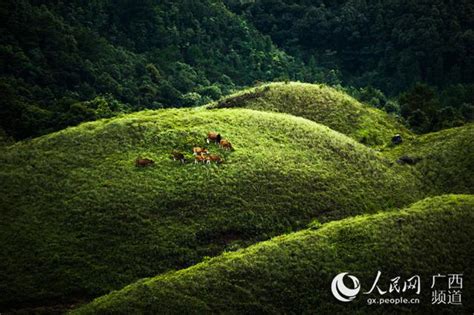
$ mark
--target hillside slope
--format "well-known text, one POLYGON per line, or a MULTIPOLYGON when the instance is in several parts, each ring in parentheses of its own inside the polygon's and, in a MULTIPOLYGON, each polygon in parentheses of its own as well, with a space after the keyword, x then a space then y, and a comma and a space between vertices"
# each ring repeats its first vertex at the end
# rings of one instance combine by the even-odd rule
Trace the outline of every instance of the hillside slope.
POLYGON ((328 223, 319 228, 307 230, 278 237, 237 252, 225 254, 187 269, 143 280, 100 298, 72 314, 98 314, 165 313, 169 314, 192 313, 224 313, 228 314, 249 313, 304 313, 341 314, 434 313, 453 314, 470 313, 474 308, 474 284, 467 278, 472 275, 474 263, 471 246, 474 235, 474 197, 469 195, 447 195, 421 201, 403 210, 362 216, 328 223), (462 306, 431 305, 431 276, 439 274, 463 273, 465 281, 462 291, 462 306), (361 292, 352 303, 339 303, 331 294, 331 281, 340 272, 348 272, 360 280, 361 292), (421 276, 421 295, 415 295, 412 289, 400 294, 361 294, 369 291, 379 270, 383 273, 377 285, 383 290, 388 290, 391 278, 401 276, 401 283, 415 275, 421 276), (400 296, 420 298, 420 304, 379 306, 367 304, 367 298, 391 298, 400 296))
POLYGON ((0 268, 2 272, 0 284, 0 308, 8 308, 93 297, 121 287, 139 278, 158 274, 170 269, 185 267, 200 261, 202 257, 216 255, 224 249, 233 249, 305 226, 312 218, 324 221, 406 205, 424 196, 420 183, 406 167, 394 164, 376 152, 326 127, 308 120, 283 114, 261 112, 245 109, 210 110, 199 109, 147 111, 85 124, 1 149, 0 157, 0 268), (190 159, 192 146, 203 145, 207 132, 215 130, 231 141, 236 150, 225 153, 211 144, 210 151, 223 155, 225 162, 221 165, 183 165, 170 159, 170 152, 175 149, 182 150, 190 159), (138 156, 154 159, 155 166, 137 169, 133 162, 138 156))
POLYGON ((325 125, 367 145, 384 145, 390 143, 391 137, 398 133, 404 136, 410 136, 410 132, 401 124, 385 112, 363 104, 359 102, 345 93, 324 85, 311 84, 291 82, 292 83, 272 83, 242 91, 224 98, 209 107, 212 108, 221 108, 240 107, 266 111, 272 111, 286 113, 306 118, 325 125))
POLYGON ((394 148, 387 149, 383 151, 384 155, 391 160, 396 160, 404 156, 419 160, 415 165, 409 166, 417 177, 421 179, 426 191, 433 195, 445 193, 474 193, 474 147, 473 143, 474 135, 474 124, 471 123, 461 127, 447 129, 437 132, 415 137, 394 148))

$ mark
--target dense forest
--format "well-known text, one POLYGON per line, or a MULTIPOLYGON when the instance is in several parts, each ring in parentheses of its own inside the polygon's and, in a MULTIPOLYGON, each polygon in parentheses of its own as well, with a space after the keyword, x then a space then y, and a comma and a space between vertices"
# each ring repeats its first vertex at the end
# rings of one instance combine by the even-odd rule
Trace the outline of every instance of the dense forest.
POLYGON ((343 89, 360 100, 399 116, 415 131, 421 133, 459 125, 473 120, 474 88, 473 84, 474 62, 474 4, 469 1, 449 1, 433 0, 420 2, 399 0, 370 2, 362 1, 217 0, 141 1, 122 0, 86 1, 5 0, 0 3, 0 138, 22 139, 43 134, 82 122, 146 108, 179 107, 201 105, 237 89, 263 81, 279 81, 296 80, 329 84, 343 89))
POLYGON ((0 115, 1 125, 8 134, 16 138, 21 138, 41 134, 83 121, 110 116, 117 112, 159 107, 200 105, 217 98, 237 86, 251 85, 255 80, 268 80, 292 77, 298 66, 293 59, 276 48, 268 37, 262 36, 242 19, 229 12, 220 1, 198 1, 185 0, 177 1, 69 1, 65 2, 49 1, 7 0, 0 3, 0 87, 2 103, 0 115))
POLYGON ((454 1, 435 0, 423 1, 391 0, 380 1, 346 0, 331 1, 327 0, 262 0, 248 1, 226 0, 230 7, 247 18, 263 33, 271 36, 273 41, 292 55, 300 56, 311 65, 336 69, 342 74, 341 78, 349 84, 363 86, 372 85, 390 94, 402 92, 419 81, 438 86, 444 86, 456 83, 472 83, 474 76, 474 56, 472 52, 474 48, 474 3, 468 0, 454 1))
POLYGON ((249 0, 226 0, 227 5, 235 12, 243 16, 264 34, 268 34, 277 45, 296 58, 303 60, 309 69, 322 68, 335 74, 335 80, 347 87, 357 87, 352 94, 360 99, 401 115, 415 132, 426 132, 456 126, 473 119, 474 89, 473 85, 474 73, 474 2, 466 0, 456 1, 433 0, 425 1, 390 0, 381 1, 347 0, 330 1, 326 0, 249 0), (384 94, 397 99, 400 104, 388 103, 384 94))

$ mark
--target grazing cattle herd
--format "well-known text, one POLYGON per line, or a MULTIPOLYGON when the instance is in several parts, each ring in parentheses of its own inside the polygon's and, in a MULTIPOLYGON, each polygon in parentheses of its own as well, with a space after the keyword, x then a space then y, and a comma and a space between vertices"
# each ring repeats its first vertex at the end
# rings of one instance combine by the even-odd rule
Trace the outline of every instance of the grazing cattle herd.
MULTIPOLYGON (((220 164, 224 161, 222 157, 216 154, 210 154, 209 149, 202 147, 193 147, 192 151, 194 158, 194 164, 209 164, 213 163, 220 164)), ((219 146, 222 150, 229 151, 234 149, 230 141, 222 138, 220 134, 216 132, 209 132, 206 139, 207 145, 212 143, 219 146)), ((154 163, 154 161, 150 159, 138 157, 135 161, 136 167, 143 167, 152 166, 154 163)), ((181 152, 176 150, 172 150, 171 157, 174 161, 179 161, 184 165, 187 161, 184 154, 181 152)))
MULTIPOLYGON (((219 164, 223 162, 223 159, 218 155, 214 154, 210 154, 208 148, 194 147, 193 149, 194 161, 195 165, 200 163, 205 164, 209 164, 213 163, 219 164)), ((217 145, 221 148, 225 150, 231 150, 233 145, 227 140, 222 138, 220 134, 215 132, 209 132, 207 136, 206 141, 208 144, 213 143, 217 145)))
MULTIPOLYGON (((220 164, 224 162, 224 159, 220 156, 216 154, 211 154, 208 148, 195 146, 191 149, 194 157, 194 164, 209 164, 213 163, 220 164)), ((230 151, 234 149, 230 141, 222 138, 220 134, 216 132, 208 132, 206 140, 207 144, 213 144, 218 145, 219 148, 225 151, 230 151)), ((154 161, 150 159, 138 157, 135 161, 135 167, 146 167, 154 165, 154 161)), ((171 157, 174 161, 178 161, 184 165, 187 161, 185 155, 181 152, 174 149, 171 153, 171 157)), ((403 156, 396 161, 402 165, 406 164, 413 165, 419 162, 422 158, 412 158, 407 156, 403 156)), ((402 143, 402 136, 398 134, 392 137, 392 145, 397 145, 402 143)))
POLYGON ((194 156, 203 155, 209 154, 209 153, 208 149, 203 148, 199 147, 194 147, 193 150, 193 154, 194 156))

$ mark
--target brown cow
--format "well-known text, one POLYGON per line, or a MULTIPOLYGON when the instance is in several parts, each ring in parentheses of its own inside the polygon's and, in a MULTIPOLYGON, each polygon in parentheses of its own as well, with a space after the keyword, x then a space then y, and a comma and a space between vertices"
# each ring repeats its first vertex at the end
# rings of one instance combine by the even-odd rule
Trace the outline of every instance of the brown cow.
POLYGON ((194 162, 195 164, 202 163, 206 163, 207 161, 207 157, 203 155, 196 155, 195 158, 195 162, 194 162))
POLYGON ((209 153, 209 151, 207 149, 198 147, 194 147, 193 150, 193 155, 203 155, 203 154, 205 155, 209 153))
POLYGON ((214 163, 219 164, 223 162, 222 158, 220 156, 213 154, 212 154, 207 157, 207 163, 210 164, 213 162, 216 162, 214 163))
POLYGON ((154 164, 154 161, 150 159, 144 158, 146 159, 138 158, 135 161, 135 166, 138 167, 145 167, 150 166, 154 164))
POLYGON ((225 150, 231 150, 233 149, 232 145, 228 140, 222 139, 220 142, 220 147, 225 150))
POLYGON ((207 143, 214 142, 215 144, 219 144, 221 140, 221 135, 219 133, 215 132, 208 132, 207 140, 206 138, 207 143))
POLYGON ((179 161, 184 164, 186 161, 185 157, 183 156, 185 155, 178 151, 173 151, 172 154, 172 159, 175 161, 179 161))

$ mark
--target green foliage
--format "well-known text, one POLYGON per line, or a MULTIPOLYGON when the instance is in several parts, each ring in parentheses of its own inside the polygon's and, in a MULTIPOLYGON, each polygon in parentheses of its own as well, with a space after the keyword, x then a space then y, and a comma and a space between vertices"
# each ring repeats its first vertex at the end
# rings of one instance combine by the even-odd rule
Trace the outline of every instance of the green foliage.
POLYGON ((193 92, 191 92, 186 94, 181 97, 181 105, 185 107, 191 107, 195 106, 202 105, 202 98, 200 94, 193 92))
POLYGON ((0 95, 2 100, 0 125, 8 135, 16 139, 33 137, 86 121, 111 115, 104 112, 95 117, 83 106, 76 106, 70 111, 71 104, 87 102, 108 94, 129 110, 151 109, 201 105, 257 81, 284 81, 297 80, 355 87, 353 96, 361 101, 383 109, 388 101, 382 91, 392 96, 409 88, 419 81, 443 88, 437 105, 429 111, 403 103, 402 110, 405 121, 419 125, 410 125, 416 132, 426 132, 459 125, 472 120, 474 90, 472 86, 472 62, 469 55, 473 37, 466 25, 472 5, 463 1, 448 6, 438 0, 433 0, 431 5, 415 3, 387 3, 303 1, 296 4, 292 1, 256 1, 242 3, 231 1, 227 4, 241 16, 231 13, 221 0, 179 1, 123 1, 109 0, 86 3, 78 0, 63 2, 23 0, 5 0, 0 5, 0 95), (270 39, 255 29, 254 24, 263 34, 267 34, 286 51, 278 50, 270 39))
POLYGON ((424 133, 429 132, 429 131, 431 127, 430 121, 428 115, 423 111, 419 109, 413 111, 407 119, 408 124, 415 132, 420 133, 424 133))
POLYGON ((392 96, 406 90, 419 81, 441 87, 458 83, 472 83, 474 79, 474 65, 472 51, 474 36, 472 21, 474 2, 465 0, 455 2, 438 0, 421 1, 358 1, 304 0, 300 1, 284 0, 272 1, 264 0, 246 1, 224 0, 230 8, 250 21, 262 33, 270 36, 275 43, 293 56, 302 58, 307 63, 307 72, 318 67, 327 71, 339 72, 344 84, 358 87, 373 86, 392 96))
POLYGON ((229 12, 221 2, 208 0, 196 1, 117 1, 113 0, 89 2, 77 1, 62 1, 5 0, 0 5, 0 90, 2 102, 0 124, 7 134, 17 139, 22 139, 43 134, 85 121, 110 116, 107 108, 95 117, 84 103, 107 94, 131 110, 180 106, 193 106, 220 97, 222 92, 227 93, 237 86, 249 85, 255 80, 270 80, 283 76, 294 78, 296 72, 301 71, 301 64, 276 48, 269 39, 263 36, 241 18, 229 12), (82 105, 62 106, 64 97, 82 105), (195 95, 190 92, 206 96, 200 101, 188 98, 195 95))
POLYGON ((432 0, 425 2, 409 2, 397 0, 389 2, 345 1, 277 1, 249 1, 225 1, 231 9, 249 20, 264 34, 270 35, 276 44, 292 55, 305 61, 307 73, 300 78, 306 81, 326 82, 337 85, 337 81, 352 88, 345 89, 353 96, 360 101, 396 114, 400 113, 395 106, 384 107, 388 100, 383 93, 393 97, 400 94, 400 111, 409 128, 418 133, 425 133, 458 126, 473 121, 474 105, 473 81, 474 65, 472 54, 465 53, 472 50, 474 39, 470 14, 474 9, 473 3, 468 1, 449 3, 439 0, 432 0), (330 72, 337 74, 334 79, 328 80, 319 74, 330 72))
POLYGON ((432 117, 436 107, 439 107, 435 92, 432 88, 424 84, 417 84, 410 90, 402 95, 399 100, 401 105, 401 113, 405 118, 409 118, 412 113, 418 110, 432 117))
POLYGON ((383 108, 386 104, 387 103, 387 99, 383 92, 370 86, 364 88, 360 88, 356 93, 356 95, 352 95, 360 101, 370 105, 377 108, 383 108))
POLYGON ((390 101, 387 101, 383 108, 387 113, 395 115, 400 115, 400 107, 398 103, 392 100, 388 100, 390 101))
POLYGON ((6 134, 4 130, 0 128, 0 148, 4 146, 11 145, 13 143, 13 139, 6 134))
MULTIPOLYGON (((436 313, 456 314, 467 313, 474 307, 472 299, 463 299, 462 306, 431 305, 431 277, 440 273, 462 273, 466 276, 472 274, 474 263, 471 247, 474 219, 474 197, 469 195, 446 195, 421 201, 403 210, 361 216, 325 224, 321 227, 281 236, 239 251, 222 255, 187 269, 141 280, 124 288, 97 299, 71 313, 76 314, 104 314, 159 313, 176 314, 185 313, 306 313, 339 314, 436 313), (403 296, 417 297, 421 300, 421 304, 405 305, 368 305, 364 296, 360 296, 350 303, 337 303, 330 291, 332 278, 342 272, 348 272, 358 278, 364 291, 369 291, 378 270, 383 272, 379 284, 383 288, 393 277, 400 276, 402 280, 418 274, 421 279, 421 294, 417 296, 406 292, 403 296)), ((474 295, 474 284, 465 280, 462 292, 464 298, 474 295)), ((399 293, 393 294, 388 293, 383 297, 398 297, 399 293)))
POLYGON ((435 91, 433 88, 423 84, 416 84, 413 88, 401 95, 399 99, 401 110, 401 115, 406 119, 409 126, 414 132, 422 133, 460 126, 468 122, 473 122, 473 117, 474 90, 472 85, 461 85, 451 86, 440 92, 435 91))
POLYGON ((199 89, 199 93, 202 95, 206 96, 212 100, 216 100, 220 98, 222 96, 222 92, 221 88, 217 85, 213 85, 205 87, 199 89))

